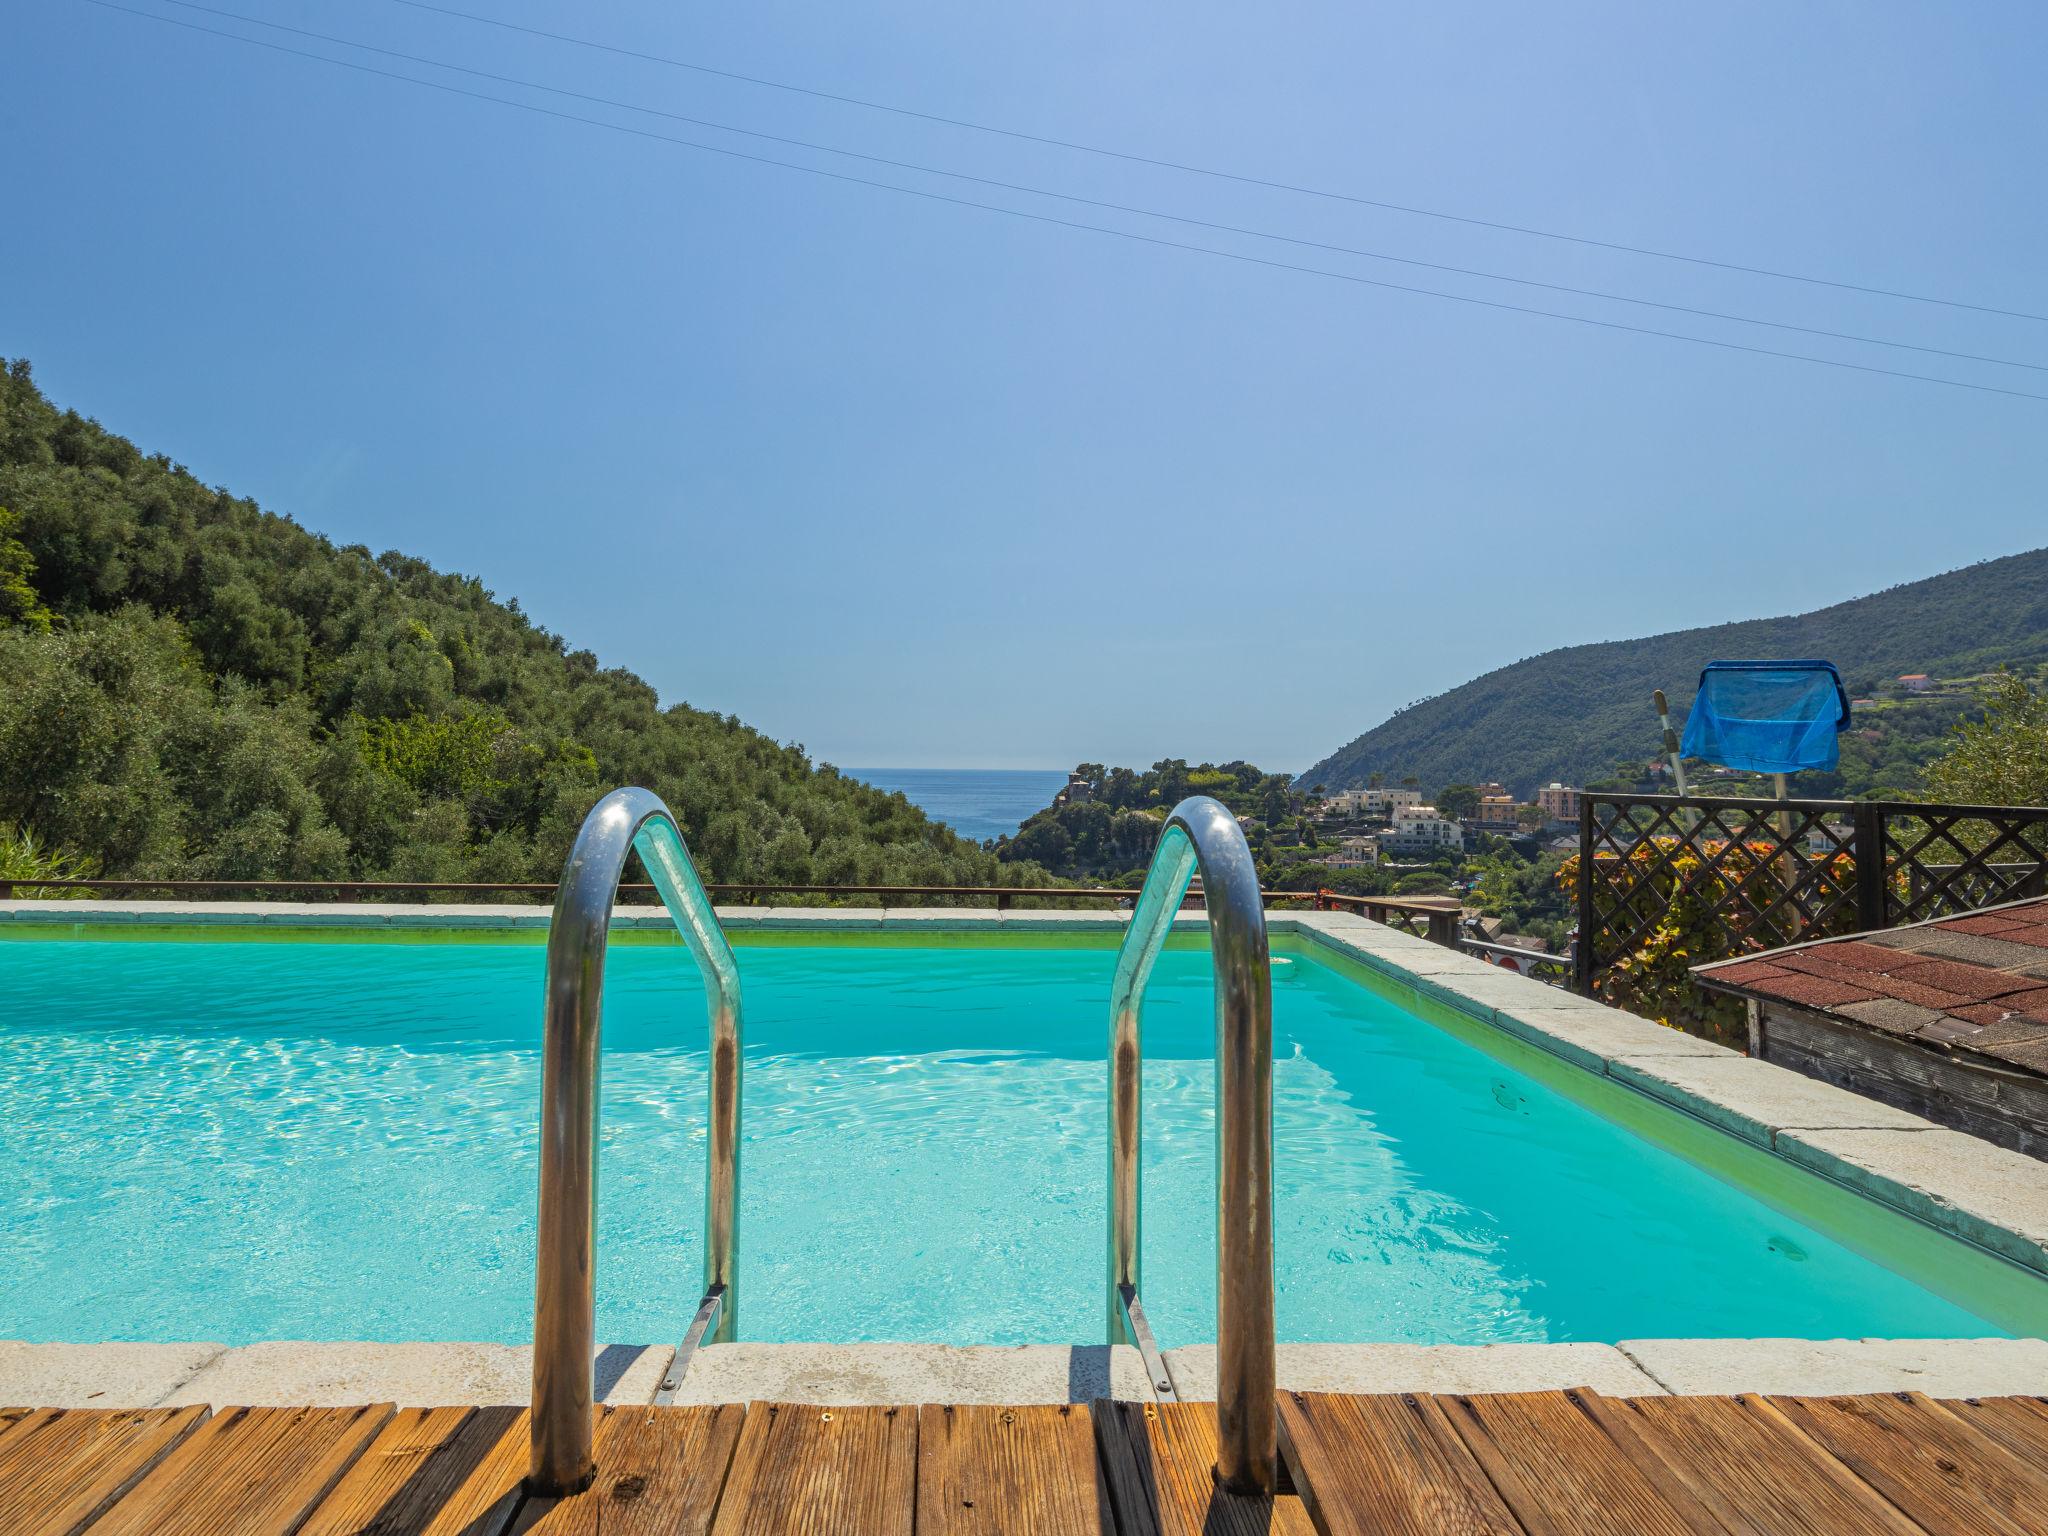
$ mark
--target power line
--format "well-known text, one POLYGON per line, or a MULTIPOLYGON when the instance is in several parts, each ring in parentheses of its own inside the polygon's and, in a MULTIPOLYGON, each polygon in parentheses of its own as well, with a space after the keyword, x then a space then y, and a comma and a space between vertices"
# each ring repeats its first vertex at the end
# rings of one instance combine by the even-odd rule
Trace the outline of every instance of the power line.
POLYGON ((525 25, 422 0, 390 0, 394 4, 610 54, 906 118, 1163 169, 1414 216, 1628 254, 1917 303, 1955 308, 1996 316, 2048 323, 2047 315, 1697 256, 1443 211, 1213 168, 973 121, 799 85, 525 25))
POLYGON ((1319 241, 952 170, 761 131, 553 85, 315 31, 188 0, 161 0, 161 3, 432 68, 759 140, 884 166, 1208 230, 1445 273, 1692 316, 1865 345, 1879 346, 1970 362, 2048 373, 2048 365, 1661 301, 1319 241))
POLYGON ((2046 403, 2048 395, 1658 329, 1398 283, 1123 230, 890 183, 655 132, 408 75, 216 29, 105 0, 83 0, 95 6, 267 50, 537 115, 834 181, 877 189, 931 202, 980 210, 1018 219, 1241 263, 1385 290, 1731 351, 2046 403))

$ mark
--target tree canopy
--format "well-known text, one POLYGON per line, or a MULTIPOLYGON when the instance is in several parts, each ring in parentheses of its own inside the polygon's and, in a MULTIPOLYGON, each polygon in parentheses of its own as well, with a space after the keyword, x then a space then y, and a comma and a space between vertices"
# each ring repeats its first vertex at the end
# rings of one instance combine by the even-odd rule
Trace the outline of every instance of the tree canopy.
POLYGON ((1964 718, 1951 728, 1946 751, 1928 766, 1926 777, 1936 799, 1956 804, 2032 806, 2048 805, 2048 687, 2037 693, 2025 678, 2003 670, 1983 687, 1983 718, 1964 718))
POLYGON ((0 369, 0 766, 0 829, 111 878, 554 880, 589 805, 617 784, 646 785, 673 808, 709 881, 1043 885, 1049 877, 1030 862, 1001 862, 893 795, 856 782, 728 716, 661 702, 647 682, 540 628, 473 578, 442 572, 405 554, 332 543, 46 400, 20 360, 0 369))
POLYGON ((998 858, 1041 865, 1058 875, 1100 878, 1116 874, 1140 878, 1150 859, 1167 812, 1187 795, 1208 794, 1242 817, 1255 818, 1270 830, 1300 810, 1300 800, 1285 774, 1270 774, 1242 760, 1191 767, 1184 759, 1164 759, 1143 771, 1083 762, 1075 770, 1082 788, 1063 791, 1054 804, 1026 819, 1015 836, 996 842, 998 858))

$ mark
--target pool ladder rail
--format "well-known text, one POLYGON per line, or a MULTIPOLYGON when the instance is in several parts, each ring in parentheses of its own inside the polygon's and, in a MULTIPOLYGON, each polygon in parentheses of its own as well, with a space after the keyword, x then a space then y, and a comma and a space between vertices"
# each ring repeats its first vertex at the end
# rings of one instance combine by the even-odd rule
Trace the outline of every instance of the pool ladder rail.
POLYGON ((1208 921, 1215 990, 1217 1127, 1217 1342, 1218 1482, 1229 1492, 1272 1493, 1276 1486, 1276 1379, 1272 1229, 1272 1047, 1270 948, 1255 863, 1241 828, 1226 807, 1207 795, 1185 798, 1169 814, 1120 950, 1113 984, 1109 1052, 1109 1131, 1108 1342, 1138 1347, 1155 1391, 1164 1399, 1176 1396, 1140 1301, 1141 1259, 1141 1020, 1147 983, 1194 875, 1199 871, 1208 921))
POLYGON ((733 1340, 737 1326, 737 1201, 742 1064, 741 993, 737 963, 672 814, 657 796, 642 788, 620 788, 600 799, 582 825, 563 873, 549 927, 545 987, 538 1241, 529 1486, 538 1494, 562 1494, 585 1488, 593 1475, 595 1221, 602 991, 612 909, 629 852, 635 849, 704 978, 710 1032, 704 1296, 655 1400, 672 1398, 698 1345, 733 1340))
MULTIPOLYGON (((736 1337, 742 1000, 737 963, 673 816, 651 791, 622 787, 599 800, 580 829, 557 893, 547 944, 530 1488, 543 1496, 578 1491, 592 1479, 596 1154, 603 970, 612 909, 628 853, 636 850, 704 977, 711 1033, 704 1295, 654 1401, 671 1401, 698 1346, 736 1337)), ((1195 795, 1170 812, 1119 953, 1112 994, 1109 1064, 1109 1343, 1137 1346, 1158 1397, 1176 1396, 1140 1301, 1141 1018, 1146 987, 1193 876, 1201 875, 1215 981, 1218 1124, 1218 1482, 1228 1491, 1271 1493, 1277 1479, 1272 1221, 1271 985, 1268 935, 1251 851, 1233 815, 1213 798, 1195 795)))

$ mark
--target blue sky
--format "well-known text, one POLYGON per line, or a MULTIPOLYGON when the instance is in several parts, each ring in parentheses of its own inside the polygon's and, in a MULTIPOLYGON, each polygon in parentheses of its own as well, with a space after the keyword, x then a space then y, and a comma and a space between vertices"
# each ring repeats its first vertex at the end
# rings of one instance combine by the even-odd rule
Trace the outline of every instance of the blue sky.
MULTIPOLYGON (((1234 756, 1297 770, 1407 702, 1549 647, 1810 607, 2044 542, 2048 405, 1588 328, 1144 245, 809 177, 342 70, 69 0, 14 7, 0 61, 8 234, 0 245, 0 354, 29 357, 51 396, 340 541, 399 548, 473 575, 604 660, 843 764, 1032 765, 1234 756)), ((757 4, 730 7, 466 0, 488 15, 813 87, 1204 166, 1603 239, 2047 314, 2048 13, 2036 5, 1028 6, 757 4)), ((379 0, 217 0, 225 9, 679 114, 1306 239, 2045 364, 2048 323, 1861 296, 1281 193, 941 127, 540 40, 379 0)), ((1281 261, 2048 394, 2048 374, 1840 343, 1427 272, 888 171, 371 57, 148 0, 123 4, 620 123, 1281 261)))

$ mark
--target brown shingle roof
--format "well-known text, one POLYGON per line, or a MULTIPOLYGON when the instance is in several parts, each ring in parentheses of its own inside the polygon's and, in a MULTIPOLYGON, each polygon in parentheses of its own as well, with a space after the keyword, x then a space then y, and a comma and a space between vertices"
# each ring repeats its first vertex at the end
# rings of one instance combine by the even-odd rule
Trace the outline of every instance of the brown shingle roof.
POLYGON ((1821 941, 1697 967, 1693 973, 1703 985, 1722 991, 1797 1004, 1871 1029, 1915 1039, 1936 1050, 1961 1048, 2048 1076, 2048 898, 1871 934, 1821 941))

